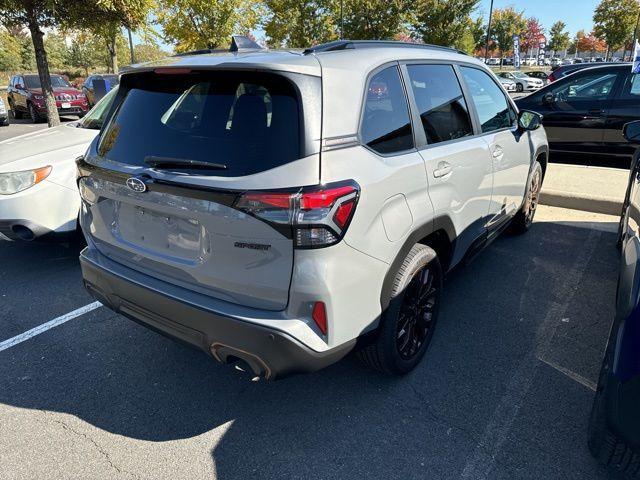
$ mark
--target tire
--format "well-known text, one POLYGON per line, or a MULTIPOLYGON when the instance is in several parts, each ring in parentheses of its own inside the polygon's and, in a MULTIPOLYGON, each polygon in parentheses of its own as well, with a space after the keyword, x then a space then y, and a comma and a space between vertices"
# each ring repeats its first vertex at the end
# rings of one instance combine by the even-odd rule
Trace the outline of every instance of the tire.
POLYGON ((591 412, 588 431, 588 447, 593 457, 613 471, 621 474, 628 479, 640 479, 640 452, 634 452, 625 442, 618 439, 614 433, 607 428, 606 397, 607 381, 613 359, 613 343, 609 344, 601 370, 598 384, 591 412))
POLYGON ((528 180, 525 201, 520 211, 514 217, 510 226, 511 233, 520 234, 527 232, 531 227, 539 201, 539 197, 543 179, 542 172, 542 168, 539 162, 535 162, 528 180))
POLYGON ((388 374, 401 375, 410 372, 422 359, 431 341, 437 323, 443 280, 442 268, 434 250, 426 246, 418 244, 413 246, 403 262, 394 280, 389 306, 383 314, 375 339, 368 345, 359 350, 357 354, 362 363, 371 368, 388 374))
POLYGON ((18 111, 15 106, 12 102, 9 102, 9 105, 12 117, 15 119, 21 119, 23 116, 22 112, 18 111))
POLYGON ((28 106, 29 115, 33 123, 38 123, 42 120, 40 116, 36 110, 33 103, 29 103, 28 106))
POLYGON ((516 91, 520 93, 524 91, 524 88, 522 83, 517 83, 516 87, 516 91))

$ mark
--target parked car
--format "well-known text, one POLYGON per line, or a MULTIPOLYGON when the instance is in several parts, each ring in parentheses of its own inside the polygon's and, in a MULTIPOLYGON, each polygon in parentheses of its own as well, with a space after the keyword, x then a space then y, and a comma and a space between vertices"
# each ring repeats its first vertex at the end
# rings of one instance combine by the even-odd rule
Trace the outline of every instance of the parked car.
MULTIPOLYGON (((27 114, 34 123, 44 120, 47 114, 45 102, 39 76, 35 74, 17 74, 12 77, 8 86, 7 93, 9 106, 14 117, 18 119, 27 114)), ((60 115, 76 115, 82 118, 89 109, 85 95, 79 90, 71 86, 69 82, 61 75, 50 75, 57 109, 60 115)))
POLYGON ((78 219, 80 199, 77 189, 75 159, 84 153, 92 140, 98 135, 103 119, 117 91, 113 90, 80 121, 67 123, 52 128, 30 133, 0 142, 0 233, 13 240, 71 240, 78 232, 78 219))
POLYGON ((543 71, 528 71, 524 72, 524 74, 530 77, 535 78, 542 80, 544 86, 545 85, 546 85, 551 82, 549 82, 547 73, 543 71))
POLYGON ((530 66, 530 67, 533 66, 537 65, 537 58, 535 57, 526 57, 523 61, 523 65, 530 66))
POLYGON ((526 90, 536 90, 543 87, 543 83, 540 79, 531 77, 521 72, 517 71, 511 71, 507 72, 502 72, 498 73, 498 76, 504 78, 514 81, 518 92, 522 92, 526 90))
POLYGON ((79 186, 83 202, 81 221, 88 244, 80 258, 86 289, 105 305, 137 321, 201 348, 222 363, 239 361, 257 376, 280 378, 290 373, 313 371, 335 362, 357 346, 363 362, 382 371, 402 375, 416 366, 429 346, 437 320, 444 273, 483 248, 508 226, 521 233, 530 228, 547 161, 547 145, 539 114, 518 110, 489 69, 471 57, 443 47, 399 43, 340 40, 298 52, 266 52, 259 55, 182 56, 134 68, 121 76, 117 104, 79 166, 79 186))
POLYGON ((629 160, 635 151, 635 146, 628 143, 622 135, 622 128, 624 124, 640 118, 640 80, 637 75, 632 74, 629 64, 615 63, 583 69, 561 79, 526 97, 515 101, 521 109, 531 109, 544 115, 544 124, 547 134, 551 151, 559 153, 575 153, 614 159, 619 158, 626 169, 629 160))
POLYGON ((487 58, 486 64, 490 66, 499 66, 500 64, 500 59, 498 58, 492 57, 488 59, 487 58))
POLYGON ((551 59, 551 67, 554 68, 559 66, 562 65, 562 59, 558 57, 555 57, 551 59))
POLYGON ((500 83, 508 92, 517 91, 517 86, 515 82, 511 79, 498 76, 498 79, 500 83))
POLYGON ((577 58, 572 59, 570 63, 568 64, 580 64, 589 63, 588 61, 580 57, 575 57, 577 58))
POLYGON ((503 59, 503 65, 506 66, 512 66, 514 65, 514 61, 512 57, 508 57, 503 59))
POLYGON ((552 71, 548 78, 550 82, 554 82, 559 79, 571 74, 577 71, 587 68, 593 68, 595 65, 588 63, 577 63, 573 65, 564 65, 552 70, 552 71))
POLYGON ((5 126, 9 124, 8 115, 8 113, 6 107, 2 98, 0 98, 0 126, 5 126))
MULTIPOLYGON (((637 153, 632 166, 622 215, 619 242, 621 249, 621 258, 616 299, 616 312, 604 357, 589 424, 589 447, 592 454, 604 464, 630 478, 638 478, 640 461, 640 360, 640 256, 640 230, 640 166, 637 153)), ((623 133, 628 142, 635 145, 640 144, 640 120, 625 125, 623 133)))
POLYGON ((99 99, 119 84, 119 76, 115 74, 95 74, 89 76, 87 78, 82 86, 82 91, 86 96, 88 104, 91 106, 95 105, 99 99), (96 97, 96 90, 94 84, 95 80, 102 80, 104 83, 100 86, 104 85, 103 91, 99 91, 96 97))

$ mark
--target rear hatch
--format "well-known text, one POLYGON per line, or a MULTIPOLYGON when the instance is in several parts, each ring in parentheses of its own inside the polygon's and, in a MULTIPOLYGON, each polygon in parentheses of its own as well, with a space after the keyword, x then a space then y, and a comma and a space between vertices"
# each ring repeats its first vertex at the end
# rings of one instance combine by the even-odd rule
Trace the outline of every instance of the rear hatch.
POLYGON ((289 189, 318 184, 319 179, 320 99, 320 78, 308 75, 250 70, 163 68, 123 75, 113 114, 80 166, 80 187, 85 207, 81 223, 91 243, 104 255, 131 268, 168 282, 226 301, 251 307, 279 310, 286 308, 293 265, 294 248, 291 229, 284 223, 266 221, 249 208, 248 192, 289 189))

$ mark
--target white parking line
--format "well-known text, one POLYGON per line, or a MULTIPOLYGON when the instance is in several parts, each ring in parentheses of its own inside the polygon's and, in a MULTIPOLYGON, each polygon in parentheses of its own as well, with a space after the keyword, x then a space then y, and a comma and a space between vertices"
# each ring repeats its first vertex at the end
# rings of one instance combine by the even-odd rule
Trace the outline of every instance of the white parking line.
POLYGON ((86 305, 31 329, 21 334, 4 341, 0 343, 0 352, 12 347, 49 330, 55 327, 96 309, 103 305, 97 301, 90 304, 86 305))

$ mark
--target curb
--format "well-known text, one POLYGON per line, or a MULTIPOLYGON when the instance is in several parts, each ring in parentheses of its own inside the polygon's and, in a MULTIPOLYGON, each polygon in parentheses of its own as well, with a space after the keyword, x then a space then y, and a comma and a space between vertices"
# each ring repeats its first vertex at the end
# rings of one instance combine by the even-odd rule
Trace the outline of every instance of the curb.
POLYGON ((578 194, 555 190, 543 189, 540 196, 540 204, 557 207, 598 213, 619 216, 622 209, 622 202, 612 198, 583 194, 578 194))

